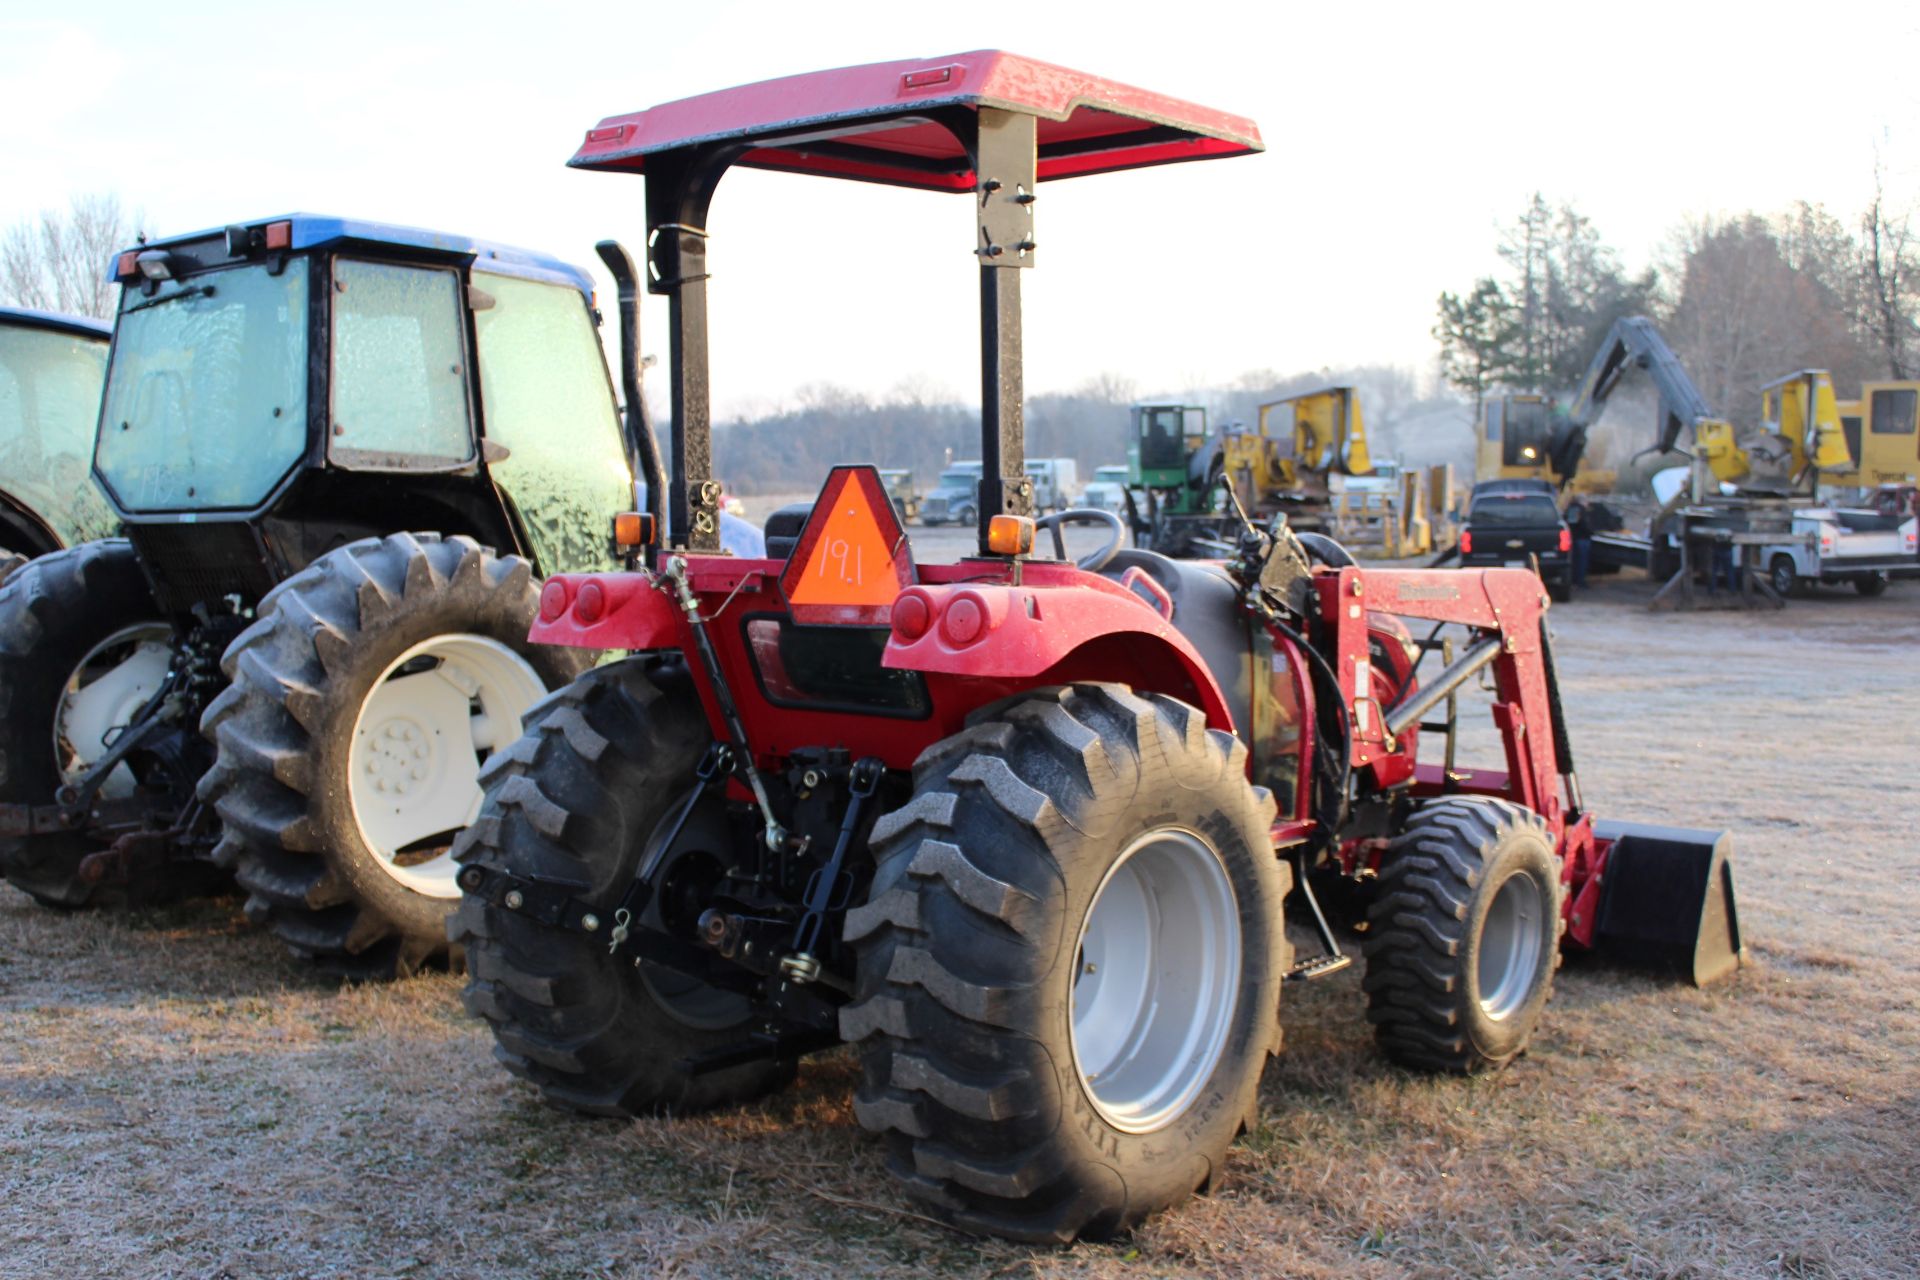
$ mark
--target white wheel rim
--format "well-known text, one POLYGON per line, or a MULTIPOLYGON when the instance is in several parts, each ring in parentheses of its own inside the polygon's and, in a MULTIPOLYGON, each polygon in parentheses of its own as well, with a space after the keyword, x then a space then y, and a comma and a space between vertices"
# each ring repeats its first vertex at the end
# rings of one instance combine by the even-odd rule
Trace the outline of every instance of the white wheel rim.
POLYGON ((1174 1122, 1188 1109, 1212 1075, 1229 1037, 1243 964, 1237 902, 1222 858, 1201 836, 1183 829, 1163 828, 1142 835, 1123 851, 1097 889, 1081 929, 1076 956, 1070 1034, 1076 1070, 1091 1104, 1111 1126, 1129 1133, 1149 1133, 1174 1122))
POLYGON ((1541 946, 1545 929, 1543 897, 1532 875, 1519 871, 1500 884, 1482 925, 1476 970, 1481 1008, 1492 1021, 1504 1020, 1525 1006, 1541 964, 1541 946))
MULTIPOLYGON (((162 685, 171 661, 171 629, 165 623, 149 622, 121 628, 88 650, 67 679, 56 703, 53 730, 54 759, 63 785, 74 783, 108 750, 114 739, 162 685)), ((119 799, 131 794, 136 780, 123 762, 108 773, 97 793, 101 799, 119 799)))
POLYGON ((453 835, 474 821, 483 798, 477 777, 485 757, 519 737, 523 713, 546 692, 542 680, 522 657, 500 641, 472 634, 448 634, 421 641, 387 666, 363 702, 353 725, 349 758, 349 797, 359 834, 383 871, 409 889, 433 898, 454 899, 460 895, 450 851, 453 835))

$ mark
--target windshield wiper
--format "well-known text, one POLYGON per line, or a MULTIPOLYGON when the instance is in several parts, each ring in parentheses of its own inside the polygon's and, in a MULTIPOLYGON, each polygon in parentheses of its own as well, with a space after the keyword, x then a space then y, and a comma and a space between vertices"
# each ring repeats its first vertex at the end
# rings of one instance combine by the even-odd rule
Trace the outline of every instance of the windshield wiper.
POLYGON ((192 297, 210 297, 215 295, 215 286, 210 284, 185 288, 173 294, 158 297, 124 308, 121 314, 127 315, 169 303, 192 297))

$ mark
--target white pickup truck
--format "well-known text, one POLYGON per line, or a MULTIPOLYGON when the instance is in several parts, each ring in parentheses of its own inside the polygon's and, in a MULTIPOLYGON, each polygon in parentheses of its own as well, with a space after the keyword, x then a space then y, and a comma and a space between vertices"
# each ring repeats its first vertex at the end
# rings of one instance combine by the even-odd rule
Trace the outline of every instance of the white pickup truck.
POLYGON ((1916 554, 1916 542, 1920 535, 1920 518, 1891 516, 1864 509, 1819 507, 1795 510, 1792 540, 1759 548, 1761 564, 1765 565, 1771 587, 1782 596, 1795 594, 1817 583, 1851 582, 1863 596, 1880 596, 1893 576, 1920 576, 1920 560, 1916 554))

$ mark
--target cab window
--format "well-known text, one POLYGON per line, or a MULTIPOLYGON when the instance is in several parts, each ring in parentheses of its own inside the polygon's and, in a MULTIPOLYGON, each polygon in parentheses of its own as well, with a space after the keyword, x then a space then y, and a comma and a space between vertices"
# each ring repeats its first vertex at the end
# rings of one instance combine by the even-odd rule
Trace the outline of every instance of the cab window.
POLYGON ((519 514, 528 541, 544 573, 615 568, 607 537, 610 514, 627 509, 636 501, 613 394, 587 298, 572 285, 476 272, 473 286, 487 297, 474 313, 478 346, 483 430, 488 442, 488 471, 519 514))
POLYGON ((1872 393, 1870 427, 1871 433, 1903 435, 1913 433, 1915 428, 1917 401, 1920 401, 1920 392, 1910 389, 1877 390, 1872 393))
POLYGON ((334 263, 333 293, 330 457, 341 466, 369 469, 429 469, 457 467, 473 458, 460 276, 451 269, 414 267, 341 258, 334 263))

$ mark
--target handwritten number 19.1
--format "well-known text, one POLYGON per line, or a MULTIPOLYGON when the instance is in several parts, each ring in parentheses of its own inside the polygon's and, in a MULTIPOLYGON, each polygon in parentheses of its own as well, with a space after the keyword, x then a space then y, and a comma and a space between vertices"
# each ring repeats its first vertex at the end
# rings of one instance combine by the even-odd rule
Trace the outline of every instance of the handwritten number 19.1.
POLYGON ((862 548, 851 546, 846 539, 829 538, 825 550, 826 554, 818 559, 818 576, 827 577, 830 562, 837 563, 839 581, 856 584, 864 580, 862 548))

